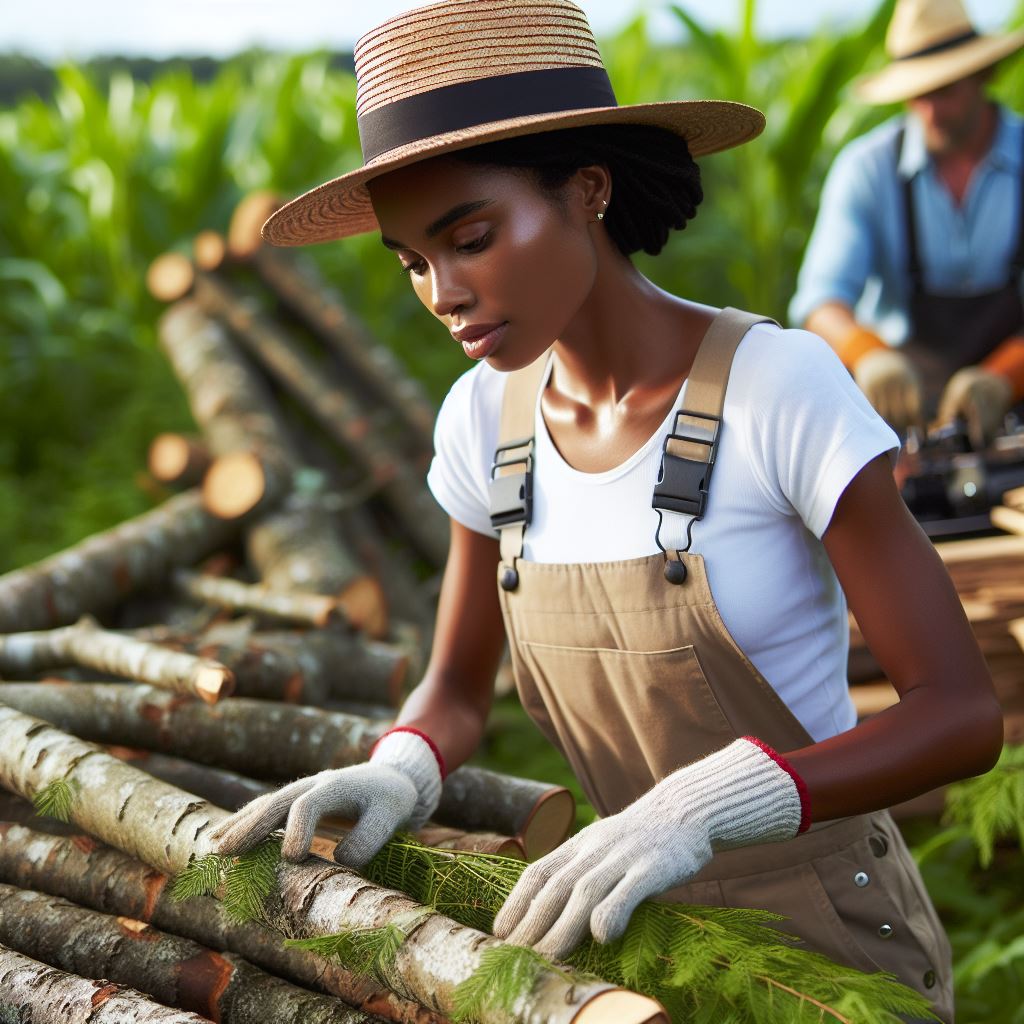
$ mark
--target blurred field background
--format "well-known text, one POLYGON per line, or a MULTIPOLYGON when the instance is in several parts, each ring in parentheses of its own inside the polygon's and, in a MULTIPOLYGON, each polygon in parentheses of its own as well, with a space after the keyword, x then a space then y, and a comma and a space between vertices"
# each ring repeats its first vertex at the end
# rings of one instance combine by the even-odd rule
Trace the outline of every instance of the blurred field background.
MULTIPOLYGON (((146 509, 153 501, 137 484, 148 444, 160 431, 190 428, 183 391, 156 346, 155 327, 161 308, 145 291, 144 274, 153 257, 176 248, 187 250, 201 228, 225 230, 232 208, 250 189, 273 188, 288 197, 360 163, 350 56, 319 53, 295 56, 250 52, 223 62, 96 61, 48 68, 28 60, 0 57, 0 525, 0 572, 30 562, 146 509)), ((760 38, 755 29, 755 0, 744 0, 737 25, 726 31, 709 28, 683 7, 670 8, 687 30, 684 43, 663 45, 640 17, 601 45, 620 103, 709 96, 744 101, 765 110, 768 130, 753 144, 703 161, 706 197, 700 216, 657 258, 637 261, 654 281, 673 292, 711 303, 736 305, 784 319, 825 171, 843 143, 897 111, 859 106, 850 96, 850 79, 885 62, 881 44, 893 2, 887 0, 862 24, 840 35, 830 28, 796 39, 760 38)), ((928 879, 957 944, 963 1020, 1024 1022, 1024 932, 1018 848, 1008 869, 980 872, 974 848, 962 830, 919 835, 928 879)), ((467 361, 415 300, 392 255, 372 235, 308 250, 355 310, 439 399, 467 361)), ((485 762, 572 785, 560 760, 508 701, 500 703, 485 762)), ((1024 90, 1024 59, 999 72, 995 93, 1018 109, 1024 90)), ((1010 24, 1024 24, 1024 2, 1020 2, 1010 24)))

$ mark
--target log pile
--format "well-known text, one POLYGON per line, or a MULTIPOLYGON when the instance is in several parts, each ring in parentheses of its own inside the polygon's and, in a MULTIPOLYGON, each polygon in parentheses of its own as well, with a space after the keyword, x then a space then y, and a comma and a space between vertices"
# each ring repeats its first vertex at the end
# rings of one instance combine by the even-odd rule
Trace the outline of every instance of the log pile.
MULTIPOLYGON (((147 468, 162 499, 155 509, 0 580, 0 1020, 238 1021, 442 1024, 453 1009, 452 994, 498 940, 432 913, 406 943, 387 986, 283 943, 282 936, 305 937, 414 919, 422 907, 335 864, 331 854, 351 823, 324 820, 310 862, 280 869, 280 891, 264 923, 237 923, 210 897, 177 903, 166 896, 169 879, 208 849, 204 835, 231 810, 295 777, 364 760, 376 738, 388 727, 428 653, 437 579, 446 557, 448 525, 424 486, 434 411, 417 385, 306 266, 263 252, 257 232, 271 198, 259 195, 239 206, 226 239, 209 231, 196 238, 194 259, 172 253, 149 268, 149 288, 169 304, 159 323, 159 341, 187 396, 197 428, 193 435, 161 434, 152 441, 147 468), (54 781, 70 787, 75 808, 69 825, 37 814, 29 801, 54 781)), ((436 818, 415 835, 426 846, 533 859, 568 835, 576 807, 567 789, 464 766, 447 778, 436 818)), ((664 1020, 657 1002, 605 983, 574 984, 555 974, 541 978, 516 1019, 570 1022, 589 1019, 664 1020)))

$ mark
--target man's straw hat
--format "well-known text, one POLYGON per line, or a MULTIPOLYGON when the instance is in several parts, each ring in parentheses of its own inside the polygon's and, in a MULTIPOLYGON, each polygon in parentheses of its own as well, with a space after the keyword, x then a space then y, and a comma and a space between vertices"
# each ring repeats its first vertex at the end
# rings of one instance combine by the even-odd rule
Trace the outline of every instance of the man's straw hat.
POLYGON ((972 25, 961 0, 898 0, 886 37, 886 49, 892 61, 883 70, 859 80, 856 90, 859 97, 872 104, 889 104, 921 96, 969 76, 990 66, 1024 46, 1024 29, 1000 36, 979 35, 972 25))
POLYGON ((568 0, 446 0, 394 17, 364 35, 356 45, 357 118, 365 166, 318 186, 279 209, 263 226, 263 238, 275 245, 289 246, 328 241, 378 229, 365 183, 373 178, 432 156, 505 138, 585 125, 634 124, 661 126, 686 138, 693 157, 719 152, 757 137, 765 123, 759 110, 734 102, 702 100, 619 106, 584 12, 568 0))

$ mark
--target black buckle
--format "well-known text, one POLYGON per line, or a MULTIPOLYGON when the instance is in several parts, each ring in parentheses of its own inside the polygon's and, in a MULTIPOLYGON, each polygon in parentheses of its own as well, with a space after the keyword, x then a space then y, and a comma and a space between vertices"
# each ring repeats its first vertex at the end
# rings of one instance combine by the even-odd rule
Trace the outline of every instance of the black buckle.
POLYGON ((532 485, 534 438, 530 437, 502 445, 497 448, 491 470, 489 486, 489 510, 492 527, 496 529, 519 523, 530 524, 533 504, 532 485), (499 476, 495 475, 499 469, 520 463, 526 467, 523 472, 499 476), (526 447, 528 451, 523 455, 501 459, 502 453, 526 447))
POLYGON ((698 519, 703 518, 708 497, 710 477, 717 455, 722 417, 683 410, 677 410, 672 432, 667 435, 664 442, 661 464, 652 499, 652 508, 691 515, 698 519), (710 450, 707 461, 699 461, 678 456, 668 452, 668 444, 671 439, 704 445, 710 450), (712 437, 707 439, 690 436, 677 432, 679 420, 683 416, 706 420, 714 424, 712 437))

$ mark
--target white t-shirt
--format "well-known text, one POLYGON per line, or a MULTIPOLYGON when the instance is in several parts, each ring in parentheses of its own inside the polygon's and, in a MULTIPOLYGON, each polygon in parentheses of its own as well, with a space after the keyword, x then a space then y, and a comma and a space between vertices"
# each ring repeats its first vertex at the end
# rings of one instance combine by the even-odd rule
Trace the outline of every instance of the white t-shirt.
MULTIPOLYGON (((820 539, 830 521, 837 501, 857 472, 876 455, 898 451, 897 435, 876 414, 828 345, 815 334, 763 324, 751 328, 736 352, 726 394, 719 448, 705 518, 693 524, 691 552, 703 555, 712 592, 723 621, 736 642, 816 741, 852 728, 857 718, 847 687, 848 622, 846 601, 820 539)), ((602 473, 578 472, 565 462, 552 442, 536 403, 533 519, 525 534, 524 558, 543 563, 604 562, 656 554, 657 513, 650 505, 665 436, 685 398, 685 381, 672 412, 648 442, 621 465, 602 473)), ((456 381, 442 405, 435 429, 435 455, 427 478, 430 489, 447 514, 469 529, 494 537, 488 514, 488 483, 497 437, 506 376, 481 362, 456 381)), ((660 539, 666 547, 682 546, 688 516, 666 513, 660 539)))

